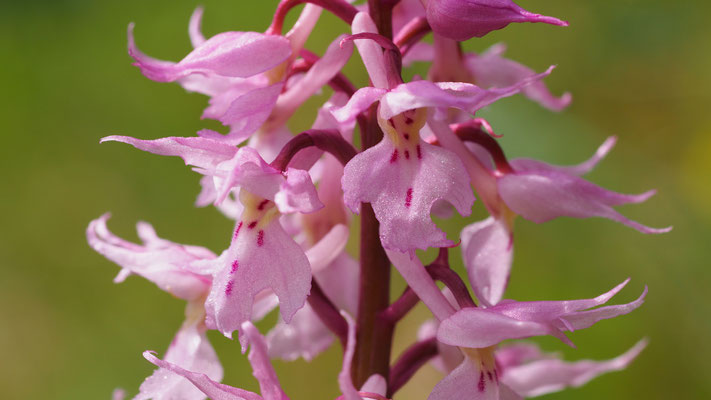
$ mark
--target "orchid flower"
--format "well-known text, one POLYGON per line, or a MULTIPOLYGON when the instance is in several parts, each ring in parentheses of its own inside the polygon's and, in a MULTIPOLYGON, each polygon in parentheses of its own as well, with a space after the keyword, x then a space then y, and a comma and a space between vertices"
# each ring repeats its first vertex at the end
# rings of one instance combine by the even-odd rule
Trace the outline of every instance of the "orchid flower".
MULTIPOLYGON (((360 89, 344 107, 334 111, 334 116, 341 122, 351 121, 373 103, 379 101, 378 122, 385 135, 380 143, 353 158, 346 167, 342 181, 345 203, 352 211, 357 212, 361 202, 370 202, 381 225, 380 237, 385 248, 402 251, 455 245, 429 218, 430 209, 437 201, 446 201, 452 204, 461 215, 469 215, 474 198, 467 183, 465 170, 455 154, 424 142, 419 136, 427 118, 427 107, 447 108, 456 107, 471 113, 503 97, 510 96, 547 73, 528 78, 514 86, 502 89, 483 90, 473 85, 453 82, 437 83, 418 81, 398 85, 393 88, 387 89, 386 67, 379 49, 360 49, 366 67, 376 87, 360 89)), ((371 22, 367 14, 359 13, 354 20, 353 33, 370 32, 371 22)))
MULTIPOLYGON (((647 341, 643 339, 636 344, 626 352, 610 360, 600 361, 584 360, 573 362, 568 362, 560 359, 558 354, 550 353, 544 353, 534 343, 518 342, 496 348, 494 352, 496 378, 519 396, 526 397, 534 397, 563 390, 568 387, 578 387, 603 374, 624 369, 635 359, 647 345, 647 341)), ((464 360, 464 355, 458 347, 447 345, 437 340, 438 354, 431 362, 436 369, 444 374, 448 374, 457 368, 464 360)), ((422 341, 435 337, 439 324, 432 319, 423 324, 418 332, 418 339, 422 341)), ((485 376, 485 384, 489 376, 485 376)))
POLYGON ((213 276, 213 284, 206 302, 208 327, 215 327, 228 337, 244 322, 251 319, 254 298, 265 289, 271 289, 279 297, 281 314, 288 322, 296 311, 303 306, 310 289, 311 271, 307 258, 300 246, 283 230, 278 218, 281 213, 301 212, 306 213, 313 212, 323 207, 307 172, 302 170, 290 168, 283 174, 265 163, 255 150, 248 147, 236 148, 224 143, 204 138, 166 138, 149 141, 140 140, 128 137, 112 136, 103 141, 120 141, 157 154, 180 156, 187 164, 196 166, 199 172, 217 179, 217 203, 225 198, 234 187, 239 187, 239 199, 242 204, 242 211, 232 236, 230 247, 215 259, 202 263, 202 269, 213 276))
MULTIPOLYGON (((644 202, 656 192, 650 191, 637 195, 628 195, 612 192, 579 178, 593 169, 615 145, 616 138, 612 137, 605 141, 590 159, 576 166, 560 167, 529 159, 507 161, 495 141, 484 134, 478 134, 487 151, 472 153, 468 147, 464 147, 449 126, 432 118, 428 123, 444 146, 453 150, 464 160, 474 187, 491 214, 488 219, 468 226, 461 232, 463 256, 475 293, 486 304, 495 304, 501 299, 507 283, 513 254, 513 221, 518 214, 539 224, 564 215, 577 218, 604 217, 634 228, 643 233, 667 233, 671 228, 651 228, 626 218, 612 207, 618 205, 644 202), (490 168, 485 164, 496 165, 490 168)), ((466 130, 472 123, 453 126, 466 130)))
MULTIPOLYGON (((92 248, 112 261, 120 265, 122 269, 114 282, 120 282, 133 273, 139 275, 153 282, 163 290, 177 297, 187 301, 185 322, 177 333, 165 355, 166 360, 181 367, 194 370, 218 381, 223 378, 223 371, 216 354, 208 340, 206 334, 204 301, 210 289, 211 277, 192 272, 191 265, 199 260, 214 259, 215 255, 210 251, 201 247, 180 245, 158 237, 150 224, 142 222, 138 224, 138 233, 144 244, 140 245, 126 241, 112 234, 105 225, 110 215, 106 214, 91 222, 87 230, 87 239, 92 248)), ((140 392, 134 399, 138 400, 151 399, 166 399, 199 400, 205 398, 200 392, 183 380, 164 369, 160 368, 147 378, 140 387, 140 392)))
MULTIPOLYGON (((408 65, 416 61, 423 61, 432 62, 428 75, 433 81, 460 81, 473 83, 485 89, 507 87, 536 74, 533 70, 526 66, 503 56, 507 46, 500 43, 492 46, 480 54, 472 52, 463 53, 456 41, 434 34, 434 46, 424 42, 419 43, 404 57, 403 62, 408 65)), ((537 81, 523 88, 520 92, 528 98, 553 111, 560 111, 567 107, 572 100, 572 95, 567 92, 560 96, 553 95, 543 82, 537 81)), ((455 123, 464 118, 458 118, 455 123)))
POLYGON ((441 322, 436 338, 443 343, 460 347, 481 349, 495 345, 506 339, 518 339, 541 335, 552 335, 572 346, 572 342, 562 332, 571 331, 587 328, 599 321, 626 314, 641 306, 647 293, 646 287, 639 298, 627 304, 592 308, 606 303, 628 283, 629 278, 609 291, 595 298, 582 300, 518 302, 511 300, 505 300, 494 306, 486 308, 464 308, 441 322))
POLYGON ((248 358, 253 370, 253 374, 259 383, 261 395, 246 390, 233 387, 219 383, 202 373, 183 368, 169 361, 158 359, 152 351, 147 351, 142 354, 150 362, 161 368, 187 380, 209 398, 223 400, 289 400, 282 389, 277 376, 269 360, 266 342, 255 326, 246 321, 241 327, 251 347, 248 358))

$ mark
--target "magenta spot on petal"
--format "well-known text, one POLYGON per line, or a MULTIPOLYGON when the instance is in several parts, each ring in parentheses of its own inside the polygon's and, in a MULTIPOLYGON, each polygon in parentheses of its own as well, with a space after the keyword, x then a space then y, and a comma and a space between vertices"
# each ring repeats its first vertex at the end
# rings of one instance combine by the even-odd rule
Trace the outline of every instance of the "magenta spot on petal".
POLYGON ((231 280, 227 283, 225 290, 225 294, 226 296, 230 296, 232 292, 234 284, 234 282, 235 281, 231 280))
POLYGON ((413 123, 415 121, 412 118, 408 117, 406 117, 405 123, 409 125, 413 123))
POLYGON ((407 190, 405 202, 405 207, 409 208, 411 206, 413 190, 414 189, 410 188, 407 190))
POLYGON ((238 270, 239 266, 238 260, 234 260, 232 264, 230 273, 233 274, 238 270))
POLYGON ((405 140, 409 140, 410 136, 408 133, 404 133, 403 136, 405 140))
POLYGON ((480 392, 484 392, 485 390, 485 381, 484 372, 482 371, 481 370, 478 385, 478 389, 480 392))
POLYGON ((269 203, 269 200, 265 199, 258 205, 257 209, 259 210, 263 210, 265 206, 269 203))
POLYGON ((238 225, 235 231, 233 239, 235 239, 237 238, 240 231, 243 225, 243 224, 242 220, 238 225))
POLYGON ((257 221, 254 221, 252 222, 248 225, 249 230, 250 229, 254 229, 256 227, 257 223, 257 221))
POLYGON ((405 150, 404 153, 405 158, 408 159, 410 158, 410 155, 408 150, 405 150))
POLYGON ((390 163, 395 163, 397 161, 399 154, 397 149, 395 149, 392 154, 391 156, 390 163))
POLYGON ((492 381, 494 380, 493 376, 491 371, 487 371, 487 375, 489 380, 492 381))
POLYGON ((422 159, 421 145, 420 147, 419 143, 416 147, 417 154, 417 158, 420 159, 422 159))
POLYGON ((261 247, 264 243, 264 231, 262 230, 261 229, 258 233, 257 242, 257 246, 261 247))
POLYGON ((390 118, 388 121, 390 125, 394 128, 395 128, 395 124, 393 118, 390 118))

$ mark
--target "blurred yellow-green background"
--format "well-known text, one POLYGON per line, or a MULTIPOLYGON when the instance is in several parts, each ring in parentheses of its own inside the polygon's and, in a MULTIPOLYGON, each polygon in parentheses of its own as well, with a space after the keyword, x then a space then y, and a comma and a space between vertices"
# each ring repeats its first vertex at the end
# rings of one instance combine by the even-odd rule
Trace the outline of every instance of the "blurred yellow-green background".
MULTIPOLYGON (((99 137, 116 133, 146 138, 189 134, 217 123, 198 120, 207 98, 184 92, 178 85, 154 83, 144 78, 126 54, 125 30, 128 22, 135 21, 138 44, 146 53, 162 59, 178 60, 190 50, 186 22, 197 3, 193 0, 113 1, 4 1, 0 7, 0 122, 1 220, 0 245, 0 399, 108 399, 115 387, 124 387, 131 396, 154 368, 140 356, 144 349, 164 351, 182 320, 183 304, 136 276, 118 286, 111 282, 118 268, 89 249, 83 235, 89 221, 107 211, 113 212, 110 228, 135 241, 134 225, 139 219, 152 222, 160 235, 175 241, 206 246, 219 253, 226 246, 232 225, 215 210, 193 208, 199 178, 178 160, 150 155, 120 144, 98 144, 99 137)), ((630 301, 649 285, 647 303, 633 314, 570 335, 579 349, 568 348, 550 337, 537 340, 546 350, 560 351, 569 359, 612 358, 646 336, 651 344, 627 371, 603 376, 584 387, 544 397, 548 399, 651 398, 708 398, 711 394, 710 358, 711 317, 709 257, 711 250, 711 112, 711 3, 705 0, 519 1, 524 8, 569 20, 570 28, 518 23, 465 46, 479 52, 495 42, 507 42, 508 56, 541 71, 552 63, 559 66, 546 81, 555 93, 573 92, 573 106, 558 115, 522 98, 505 99, 481 113, 505 136, 502 142, 509 157, 537 157, 553 163, 574 163, 588 157, 609 134, 619 135, 618 146, 589 178, 609 189, 634 193, 657 187, 659 194, 644 204, 621 208, 624 214, 654 227, 675 226, 670 234, 649 237, 611 221, 560 219, 540 226, 520 219, 517 224, 515 262, 507 297, 522 300, 585 298, 602 293, 629 276, 633 281, 614 301, 630 301)), ((340 349, 333 348, 310 364, 275 362, 284 387, 293 400, 335 398, 340 349)), ((277 1, 208 0, 205 5, 204 31, 209 35, 226 30, 265 30, 277 1)), ((256 390, 249 366, 236 344, 213 332, 210 336, 226 369, 225 383, 256 390)), ((319 52, 346 26, 329 16, 322 19, 308 45, 319 52)), ((428 366, 398 399, 422 399, 441 376, 428 366)), ((397 332, 396 354, 406 345, 427 313, 420 307, 397 332)), ((310 102, 293 128, 306 128, 323 96, 310 102)), ((366 79, 355 59, 346 72, 361 85, 366 79)), ((485 215, 479 203, 469 223, 485 215)), ((455 237, 459 223, 450 225, 450 237, 455 237)), ((259 325, 264 331, 274 319, 259 325)))

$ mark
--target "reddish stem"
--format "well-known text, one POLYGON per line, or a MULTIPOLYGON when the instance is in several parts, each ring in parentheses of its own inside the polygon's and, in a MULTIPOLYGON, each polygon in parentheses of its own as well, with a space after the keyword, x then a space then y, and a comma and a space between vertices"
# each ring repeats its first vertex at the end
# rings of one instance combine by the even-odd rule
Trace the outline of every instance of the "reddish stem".
POLYGON ((279 35, 282 33, 284 20, 289 11, 294 7, 300 4, 309 3, 322 7, 341 19, 349 25, 351 24, 353 19, 358 12, 355 7, 343 0, 282 0, 279 4, 275 13, 271 24, 265 33, 279 35))
POLYGON ((345 349, 347 342, 348 326, 346 321, 337 308, 325 294, 315 279, 312 279, 312 285, 310 294, 307 298, 310 306, 318 316, 324 325, 332 331, 338 338, 345 349))
POLYGON ((412 20, 404 26, 395 38, 394 42, 398 47, 403 57, 409 52, 412 48, 417 43, 427 34, 431 31, 431 28, 425 17, 419 17, 412 20))
POLYGON ((414 376, 417 371, 430 360, 438 354, 436 339, 435 337, 422 341, 416 343, 404 351, 392 368, 388 381, 388 388, 387 397, 391 397, 414 376))
POLYGON ((468 123, 450 125, 452 129, 462 141, 469 141, 477 144, 485 148, 491 156, 498 171, 505 174, 514 172, 505 155, 501 147, 496 140, 487 132, 483 129, 480 122, 475 121, 468 123))
POLYGON ((385 310, 381 314, 383 318, 387 318, 393 323, 395 323, 402 319, 408 312, 418 304, 420 300, 416 293, 409 287, 407 287, 399 298, 395 301, 385 310))
POLYGON ((286 170, 291 159, 301 150, 305 148, 314 146, 331 154, 344 165, 348 163, 357 153, 353 146, 349 143, 335 130, 325 130, 312 129, 303 132, 291 139, 282 149, 270 166, 282 171, 286 170))

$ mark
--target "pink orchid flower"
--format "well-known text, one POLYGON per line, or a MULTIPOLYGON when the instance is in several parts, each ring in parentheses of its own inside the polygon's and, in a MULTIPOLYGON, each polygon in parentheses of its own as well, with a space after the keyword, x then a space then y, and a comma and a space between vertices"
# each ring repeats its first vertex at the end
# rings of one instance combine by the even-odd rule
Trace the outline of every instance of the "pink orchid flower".
MULTIPOLYGON (((164 291, 187 301, 184 323, 172 341, 165 355, 166 360, 181 367, 190 369, 206 375, 219 382, 223 376, 223 370, 215 352, 207 338, 206 333, 204 301, 210 289, 211 277, 193 272, 191 265, 197 261, 214 259, 215 255, 207 249, 196 246, 180 245, 158 237, 152 227, 143 221, 137 225, 138 234, 144 243, 138 244, 126 241, 112 234, 105 225, 110 215, 106 214, 91 222, 87 230, 87 239, 92 248, 123 268, 115 280, 118 284, 131 274, 139 275, 153 282, 164 291)), ((186 381, 164 369, 159 368, 141 384, 136 400, 161 399, 200 400, 204 398, 202 394, 186 381)))
MULTIPOLYGON (((418 81, 401 84, 389 89, 382 53, 378 48, 359 48, 366 67, 376 87, 366 87, 356 92, 346 106, 334 111, 334 116, 343 123, 351 121, 373 103, 379 100, 378 121, 385 134, 381 143, 355 156, 346 166, 342 182, 345 203, 353 212, 358 212, 361 201, 371 203, 380 224, 380 235, 384 248, 402 251, 455 245, 428 217, 435 202, 446 201, 452 204, 461 215, 469 216, 474 198, 467 182, 465 170, 454 153, 427 143, 420 138, 420 131, 425 125, 428 106, 440 109, 453 107, 465 110, 471 114, 501 98, 515 94, 527 85, 547 75, 550 71, 526 79, 513 86, 501 89, 484 90, 474 85, 456 82, 433 83, 428 81, 418 81)), ((366 14, 359 13, 353 21, 353 33, 369 32, 371 22, 366 14)))
POLYGON ((251 347, 248 358, 253 370, 253 374, 259 383, 261 395, 243 389, 237 388, 219 383, 202 373, 183 368, 169 361, 158 359, 151 350, 143 353, 144 357, 150 362, 161 368, 172 373, 176 376, 184 378, 207 396, 213 399, 226 400, 289 400, 282 389, 277 376, 269 360, 267 353, 267 346, 263 337, 256 328, 249 322, 245 322, 241 327, 251 347))
POLYGON ((216 203, 222 201, 234 189, 239 189, 239 199, 242 204, 242 210, 234 231, 230 246, 216 259, 202 262, 202 269, 213 276, 213 284, 206 302, 208 326, 216 328, 229 337, 242 323, 251 319, 254 299, 265 289, 271 289, 279 298, 282 317, 288 322, 296 311, 303 306, 310 289, 311 269, 304 251, 283 229, 278 218, 282 213, 302 212, 306 213, 313 212, 323 207, 307 171, 289 168, 284 174, 266 164, 256 151, 248 147, 236 148, 225 143, 204 138, 183 138, 173 137, 154 140, 143 140, 119 136, 110 136, 102 141, 120 141, 157 154, 179 156, 189 165, 195 166, 200 173, 216 178, 216 203))

